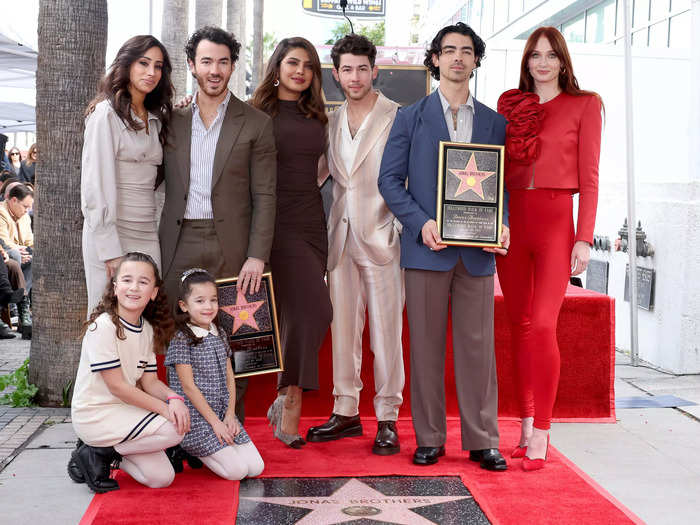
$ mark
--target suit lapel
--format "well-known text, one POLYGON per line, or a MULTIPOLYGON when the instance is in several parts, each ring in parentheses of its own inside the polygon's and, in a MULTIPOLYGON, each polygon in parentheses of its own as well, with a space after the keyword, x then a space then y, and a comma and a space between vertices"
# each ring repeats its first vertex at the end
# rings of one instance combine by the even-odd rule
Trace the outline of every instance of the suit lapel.
POLYGON ((182 137, 182 141, 175 144, 178 149, 176 153, 177 161, 179 165, 185 191, 188 191, 190 179, 191 159, 192 121, 193 110, 189 107, 182 112, 182 118, 177 120, 181 123, 177 131, 182 137))
POLYGON ((437 88, 429 97, 427 102, 419 118, 429 130, 428 136, 432 137, 437 143, 440 141, 450 141, 450 137, 439 96, 437 88))
POLYGON ((488 144, 491 130, 492 121, 489 117, 488 113, 484 111, 485 107, 474 98, 474 117, 471 143, 482 144, 488 144))
POLYGON ((380 93, 372 111, 365 117, 367 126, 364 132, 353 162, 353 166, 349 175, 352 176, 367 156, 376 143, 378 137, 391 122, 390 110, 392 109, 390 105, 385 103, 380 93))
POLYGON ((333 176, 340 175, 347 179, 349 178, 340 150, 343 138, 342 127, 346 122, 347 101, 340 108, 336 110, 336 114, 334 116, 333 127, 331 131, 333 140, 332 141, 331 155, 333 156, 333 164, 340 173, 332 173, 333 176))
POLYGON ((215 150, 212 178, 212 189, 215 187, 223 171, 226 162, 233 147, 237 140, 243 126, 245 118, 241 105, 243 102, 231 95, 224 118, 215 150))

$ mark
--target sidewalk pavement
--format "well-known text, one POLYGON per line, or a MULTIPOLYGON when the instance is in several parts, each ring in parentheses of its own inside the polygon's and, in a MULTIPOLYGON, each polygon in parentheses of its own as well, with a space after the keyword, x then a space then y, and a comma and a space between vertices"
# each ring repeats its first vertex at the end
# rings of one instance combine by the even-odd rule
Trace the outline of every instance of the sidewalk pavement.
MULTIPOLYGON (((646 522, 653 525, 679 525, 700 523, 700 456, 697 452, 700 441, 700 375, 674 376, 646 367, 632 367, 627 356, 617 352, 615 388, 617 397, 671 394, 699 404, 692 406, 673 408, 617 409, 617 424, 569 423, 552 424, 551 443, 592 478, 646 522)), ((71 426, 69 408, 11 408, 0 405, 0 522, 21 525, 51 521, 52 525, 77 524, 94 496, 86 486, 73 483, 66 474, 66 466, 76 438, 71 426)), ((0 341, 0 374, 11 372, 20 366, 30 351, 27 340, 0 341)), ((512 444, 502 443, 502 450, 508 449, 512 444)))

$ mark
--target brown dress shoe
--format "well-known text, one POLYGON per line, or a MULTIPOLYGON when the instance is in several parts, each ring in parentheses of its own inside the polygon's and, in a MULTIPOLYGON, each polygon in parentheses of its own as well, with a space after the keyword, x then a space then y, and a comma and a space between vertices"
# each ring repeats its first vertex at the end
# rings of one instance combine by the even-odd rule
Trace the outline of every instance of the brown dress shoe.
POLYGON ((306 439, 310 442, 323 442, 337 440, 346 437, 353 437, 362 435, 362 427, 359 415, 347 417, 333 413, 330 417, 328 421, 322 425, 309 428, 306 439))
POLYGON ((392 455, 400 452, 400 446, 395 421, 378 421, 378 430, 375 439, 372 451, 374 454, 381 455, 392 455))

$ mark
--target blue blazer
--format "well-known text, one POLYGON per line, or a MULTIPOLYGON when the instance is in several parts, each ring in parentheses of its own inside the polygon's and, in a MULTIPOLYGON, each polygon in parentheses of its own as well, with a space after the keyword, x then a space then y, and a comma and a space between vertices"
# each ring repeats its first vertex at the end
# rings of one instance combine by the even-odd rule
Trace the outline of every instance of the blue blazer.
MULTIPOLYGON (((434 252, 422 243, 421 229, 428 220, 436 218, 437 179, 439 148, 439 141, 451 141, 438 93, 436 89, 432 94, 398 111, 383 154, 378 181, 379 189, 388 206, 403 226, 401 238, 401 264, 403 268, 443 271, 452 270, 460 258, 472 276, 492 275, 495 271, 495 256, 479 248, 449 246, 445 249, 434 252)), ((504 117, 474 99, 473 143, 504 145, 506 121, 504 117)), ((504 224, 508 225, 508 194, 504 192, 504 224)))

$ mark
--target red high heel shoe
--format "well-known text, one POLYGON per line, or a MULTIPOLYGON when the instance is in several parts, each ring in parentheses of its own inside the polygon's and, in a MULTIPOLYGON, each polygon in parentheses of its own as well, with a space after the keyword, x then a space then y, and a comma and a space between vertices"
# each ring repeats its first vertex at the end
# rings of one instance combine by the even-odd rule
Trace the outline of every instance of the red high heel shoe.
POLYGON ((527 455, 523 456, 522 467, 524 471, 533 471, 542 469, 545 465, 547 459, 549 443, 549 436, 548 434, 547 442, 547 446, 544 459, 532 459, 526 456, 527 455))
POLYGON ((510 457, 514 459, 522 458, 526 456, 527 450, 527 445, 523 446, 519 445, 512 450, 510 457))

